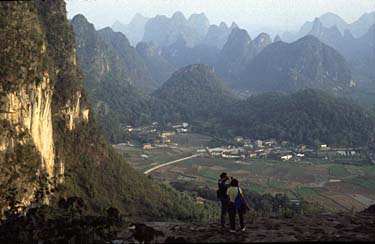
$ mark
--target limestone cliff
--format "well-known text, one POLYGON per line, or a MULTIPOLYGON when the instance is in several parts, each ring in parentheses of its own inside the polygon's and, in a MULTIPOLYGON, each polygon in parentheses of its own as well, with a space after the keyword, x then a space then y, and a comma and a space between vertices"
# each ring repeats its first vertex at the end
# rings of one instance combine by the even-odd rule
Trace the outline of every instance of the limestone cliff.
MULTIPOLYGON (((53 130, 54 126, 54 116, 64 120, 67 128, 72 131, 78 121, 88 121, 88 107, 81 103, 81 91, 79 86, 75 85, 72 93, 62 98, 56 91, 63 80, 58 73, 67 73, 67 67, 71 69, 69 78, 74 79, 77 72, 75 57, 74 44, 62 50, 55 49, 58 44, 53 38, 55 30, 48 28, 46 16, 41 13, 42 8, 53 13, 47 17, 49 22, 55 20, 66 12, 52 11, 61 8, 65 8, 64 3, 59 3, 1 2, 0 18, 2 26, 0 33, 1 64, 0 77, 0 120, 2 126, 0 136, 0 163, 1 167, 0 176, 1 181, 0 202, 4 201, 4 195, 9 188, 16 188, 21 202, 27 203, 32 199, 36 186, 36 175, 46 174, 50 179, 63 175, 64 163, 56 158, 53 130), (55 58, 60 55, 59 51, 69 54, 72 58, 65 60, 55 58), (30 165, 25 157, 31 158, 35 165, 30 165), (29 147, 33 152, 25 150, 29 147), (23 173, 27 170, 28 174, 23 173)), ((69 40, 65 40, 62 34, 60 41, 68 44, 69 40)), ((65 28, 69 29, 69 25, 65 22, 65 28)), ((71 80, 72 85, 78 80, 71 80)))

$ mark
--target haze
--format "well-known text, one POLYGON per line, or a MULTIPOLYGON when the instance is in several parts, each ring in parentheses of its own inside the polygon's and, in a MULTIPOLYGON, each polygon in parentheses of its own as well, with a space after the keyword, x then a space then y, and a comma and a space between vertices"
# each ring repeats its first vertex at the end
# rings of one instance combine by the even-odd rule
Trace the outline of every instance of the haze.
POLYGON ((69 19, 79 13, 84 14, 98 28, 112 25, 117 20, 123 23, 128 23, 135 14, 139 13, 147 17, 152 17, 158 14, 170 16, 177 11, 181 11, 187 16, 193 13, 199 13, 204 12, 213 24, 218 24, 221 20, 230 23, 234 21, 244 28, 255 30, 257 28, 264 28, 282 30, 288 30, 295 29, 307 20, 310 20, 327 12, 332 12, 337 14, 349 22, 355 21, 361 15, 366 12, 370 12, 375 10, 375 1, 371 0, 234 0, 131 0, 67 0, 67 7, 69 19))

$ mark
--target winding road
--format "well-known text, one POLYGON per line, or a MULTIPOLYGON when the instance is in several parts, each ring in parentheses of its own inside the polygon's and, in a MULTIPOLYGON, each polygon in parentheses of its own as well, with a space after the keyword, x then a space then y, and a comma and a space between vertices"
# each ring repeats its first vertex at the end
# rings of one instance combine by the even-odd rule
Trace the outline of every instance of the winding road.
POLYGON ((183 161, 194 158, 201 155, 202 154, 197 154, 187 157, 179 159, 165 163, 154 167, 144 172, 145 175, 146 173, 146 175, 155 170, 165 166, 177 163, 183 161))

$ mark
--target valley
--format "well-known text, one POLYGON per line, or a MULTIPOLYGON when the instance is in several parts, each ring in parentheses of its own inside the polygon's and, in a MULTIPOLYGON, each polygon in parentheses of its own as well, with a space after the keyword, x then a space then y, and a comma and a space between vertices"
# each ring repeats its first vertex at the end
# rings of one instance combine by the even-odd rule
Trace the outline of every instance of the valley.
POLYGON ((148 174, 157 181, 169 182, 180 190, 195 191, 200 188, 208 187, 212 194, 216 194, 218 174, 225 172, 239 179, 243 188, 247 191, 254 191, 261 194, 269 193, 273 195, 280 193, 286 194, 292 202, 300 203, 302 201, 307 201, 324 207, 327 211, 340 212, 360 211, 375 203, 375 166, 365 157, 360 159, 355 157, 341 157, 333 151, 320 150, 306 155, 303 159, 283 161, 279 159, 253 158, 237 159, 226 159, 219 157, 210 157, 203 149, 207 147, 212 138, 199 134, 190 133, 186 134, 177 134, 170 137, 173 146, 168 147, 144 149, 140 146, 131 146, 119 144, 113 146, 134 168, 143 173, 156 166, 200 153, 198 156, 156 169, 148 174), (326 155, 331 155, 329 159, 326 155))

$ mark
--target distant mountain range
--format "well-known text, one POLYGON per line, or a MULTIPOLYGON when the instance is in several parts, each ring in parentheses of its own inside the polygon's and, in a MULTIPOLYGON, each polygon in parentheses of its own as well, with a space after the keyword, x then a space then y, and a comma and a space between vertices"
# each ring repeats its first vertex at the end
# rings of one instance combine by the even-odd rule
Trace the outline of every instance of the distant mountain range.
POLYGON ((269 91, 282 91, 286 92, 295 91, 308 88, 317 88, 334 91, 333 90, 349 88, 351 80, 351 71, 343 56, 339 54, 336 50, 324 44, 314 37, 310 35, 290 44, 279 41, 268 46, 247 65, 240 77, 240 82, 235 85, 238 89, 248 89, 257 93, 269 91))
MULTIPOLYGON (((347 30, 343 35, 337 26, 325 27, 319 18, 315 19, 308 34, 294 42, 286 43, 278 35, 273 39, 265 32, 252 39, 246 30, 240 28, 234 23, 229 27, 223 22, 220 26, 210 25, 204 14, 193 15, 188 19, 181 13, 177 13, 171 17, 159 16, 149 20, 144 37, 149 41, 140 41, 134 49, 124 35, 107 27, 98 31, 81 16, 75 17, 72 21, 76 36, 78 58, 85 76, 84 82, 88 89, 90 101, 94 106, 100 124, 112 142, 122 141, 127 136, 121 128, 126 124, 137 125, 146 124, 154 120, 166 123, 173 121, 193 121, 198 129, 214 132, 219 127, 209 128, 205 126, 221 125, 221 110, 234 110, 231 104, 236 103, 235 94, 241 93, 245 96, 267 92, 281 92, 292 93, 307 89, 321 89, 336 94, 344 93, 355 85, 352 76, 352 71, 370 77, 375 55, 370 52, 374 47, 375 27, 360 38, 355 38, 347 30), (146 33, 148 28, 155 30, 163 25, 170 31, 146 33)), ((325 14, 323 19, 325 23, 340 23, 337 18, 325 14)))
POLYGON ((133 17, 133 18, 129 24, 122 24, 121 22, 117 21, 112 25, 112 29, 115 31, 121 32, 125 35, 126 35, 130 42, 132 46, 136 46, 140 41, 142 41, 144 34, 144 29, 146 24, 149 19, 145 17, 138 13, 133 17))
POLYGON ((371 26, 375 24, 375 12, 367 13, 363 14, 360 18, 352 23, 348 23, 339 16, 333 13, 329 12, 318 17, 313 21, 309 21, 305 22, 297 33, 287 32, 283 34, 282 39, 289 42, 300 38, 310 33, 317 18, 321 22, 322 26, 327 28, 336 27, 338 31, 342 34, 346 31, 350 31, 354 37, 358 38, 364 35, 368 31, 371 26))
POLYGON ((200 43, 204 38, 208 30, 209 26, 209 22, 207 18, 204 14, 195 14, 186 19, 184 15, 180 12, 176 12, 171 18, 161 15, 157 15, 156 17, 152 18, 146 23, 144 32, 143 41, 146 42, 153 42, 157 45, 162 47, 170 45, 174 43, 179 39, 182 39, 186 41, 187 46, 191 47, 196 45, 200 43))
POLYGON ((289 41, 308 34, 312 35, 318 38, 323 42, 339 51, 346 59, 350 65, 354 75, 362 79, 375 79, 375 64, 374 60, 375 52, 375 13, 365 14, 358 20, 349 25, 344 22, 340 17, 331 13, 324 15, 319 18, 315 18, 314 22, 307 22, 294 37, 284 35, 283 39, 289 41))

